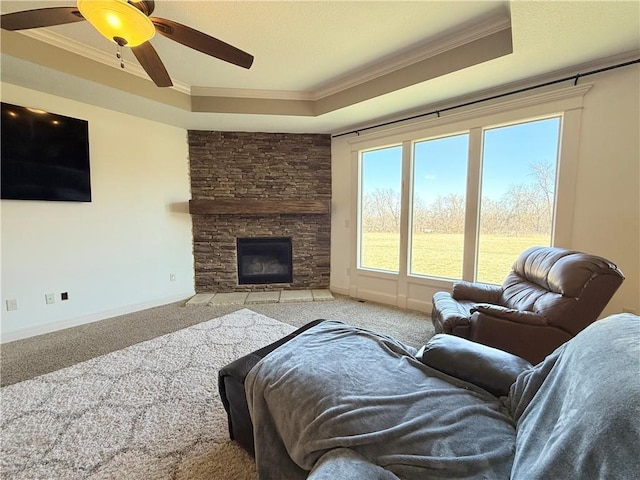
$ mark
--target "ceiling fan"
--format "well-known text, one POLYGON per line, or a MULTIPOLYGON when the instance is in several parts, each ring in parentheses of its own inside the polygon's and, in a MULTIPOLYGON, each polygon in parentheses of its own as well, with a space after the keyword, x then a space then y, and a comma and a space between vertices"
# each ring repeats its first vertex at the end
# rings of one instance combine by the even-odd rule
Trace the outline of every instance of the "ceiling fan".
POLYGON ((52 7, 9 13, 0 16, 1 28, 7 30, 19 30, 54 26, 86 20, 108 39, 117 44, 119 48, 126 46, 130 48, 138 61, 155 84, 160 87, 168 87, 173 85, 168 73, 156 51, 149 41, 156 32, 172 40, 211 56, 248 69, 253 63, 253 56, 231 45, 192 28, 167 19, 149 16, 155 9, 155 0, 134 1, 130 0, 77 0, 77 7, 52 7))

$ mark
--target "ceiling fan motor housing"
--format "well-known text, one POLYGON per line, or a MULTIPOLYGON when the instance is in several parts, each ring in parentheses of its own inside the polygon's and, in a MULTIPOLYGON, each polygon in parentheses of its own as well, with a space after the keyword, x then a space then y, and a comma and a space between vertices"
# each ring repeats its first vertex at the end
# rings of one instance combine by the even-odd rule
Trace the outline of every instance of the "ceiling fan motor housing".
POLYGON ((129 0, 128 2, 148 16, 152 14, 155 8, 155 0, 145 0, 137 1, 129 0))

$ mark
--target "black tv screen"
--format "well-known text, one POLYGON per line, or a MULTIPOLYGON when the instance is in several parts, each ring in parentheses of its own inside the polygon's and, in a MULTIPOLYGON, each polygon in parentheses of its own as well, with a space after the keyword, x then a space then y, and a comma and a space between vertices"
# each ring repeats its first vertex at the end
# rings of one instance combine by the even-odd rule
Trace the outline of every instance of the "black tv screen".
POLYGON ((91 202, 91 196, 88 127, 88 121, 1 102, 1 136, 0 195, 2 199, 66 201, 91 202))

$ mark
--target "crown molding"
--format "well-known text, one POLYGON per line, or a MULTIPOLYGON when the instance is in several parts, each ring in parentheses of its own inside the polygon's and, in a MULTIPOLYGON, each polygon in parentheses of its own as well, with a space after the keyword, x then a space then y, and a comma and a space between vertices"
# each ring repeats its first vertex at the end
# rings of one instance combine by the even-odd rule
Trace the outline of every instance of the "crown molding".
POLYGON ((453 49, 470 43, 493 34, 511 28, 511 20, 504 16, 495 16, 448 34, 435 40, 431 39, 412 49, 390 57, 376 65, 363 69, 340 80, 328 84, 312 92, 313 100, 319 100, 326 97, 405 68, 453 49))
MULTIPOLYGON (((132 95, 190 112, 191 102, 190 96, 171 88, 157 88, 148 77, 139 77, 121 69, 93 60, 23 34, 14 31, 0 30, 0 45, 2 54, 32 63, 38 66, 52 69, 63 74, 67 74, 103 86, 113 88, 132 95)), ((68 98, 74 98, 75 94, 67 92, 68 98)), ((3 67, 3 81, 7 78, 3 67)), ((46 87, 44 91, 50 90, 46 87)))
POLYGON ((191 86, 191 94, 196 96, 289 100, 317 101, 405 68, 450 50, 507 29, 511 27, 510 19, 503 16, 494 16, 473 25, 449 34, 436 40, 431 40, 402 53, 388 57, 384 60, 374 65, 360 70, 339 80, 330 82, 321 88, 305 91, 285 91, 238 89, 191 86))
POLYGON ((266 99, 275 100, 284 100, 311 101, 315 100, 314 95, 311 93, 300 91, 271 90, 249 89, 220 88, 214 87, 210 87, 192 86, 190 90, 192 96, 213 97, 236 98, 266 99))
MULTIPOLYGON (((318 100, 258 98, 252 95, 243 98, 236 96, 212 95, 216 90, 210 89, 197 91, 207 93, 203 95, 192 95, 192 110, 200 112, 237 113, 250 113, 311 116, 318 116, 416 84, 512 53, 512 45, 511 28, 494 32, 440 53, 403 68, 372 79, 367 82, 318 100)), ((234 95, 232 90, 229 94, 234 95)))
MULTIPOLYGON (((389 57, 380 62, 335 81, 330 81, 320 88, 304 91, 266 90, 223 88, 196 86, 190 86, 182 82, 174 81, 173 89, 189 95, 203 97, 245 98, 279 100, 316 101, 379 78, 450 50, 511 27, 510 18, 501 15, 492 17, 446 35, 438 39, 429 41, 407 51, 389 57)), ((19 32, 22 34, 70 52, 115 68, 120 68, 113 56, 105 52, 54 32, 40 29, 19 32)), ((124 58, 127 72, 148 80, 148 75, 138 63, 124 58)))
POLYGON ((216 97, 247 98, 264 99, 317 101, 400 70, 448 51, 496 33, 511 28, 511 20, 507 17, 501 15, 491 17, 467 27, 448 34, 436 40, 431 39, 407 51, 388 57, 382 61, 335 81, 331 81, 320 88, 306 91, 288 91, 236 89, 193 86, 191 90, 192 95, 216 97))
POLYGON ((375 78, 365 83, 317 100, 307 100, 305 93, 285 92, 275 92, 227 89, 220 94, 214 89, 187 88, 187 93, 183 93, 176 88, 160 89, 149 87, 153 84, 139 66, 139 75, 133 75, 133 69, 124 72, 115 66, 112 55, 94 49, 76 45, 78 52, 71 51, 68 40, 58 35, 26 34, 19 32, 2 31, 2 52, 96 82, 158 101, 170 103, 193 112, 206 113, 231 113, 311 116, 316 117, 382 95, 512 53, 511 28, 507 28, 448 49, 405 67, 375 78), (96 53, 100 59, 89 58, 88 52, 96 53), (205 94, 195 95, 194 91, 205 94))
MULTIPOLYGON (((121 68, 115 57, 116 45, 114 42, 114 54, 111 55, 103 51, 87 45, 54 32, 41 29, 36 30, 25 30, 18 32, 21 34, 43 42, 89 59, 117 69, 121 68)), ((130 60, 123 57, 125 64, 125 68, 127 72, 141 78, 148 79, 148 75, 142 67, 136 62, 130 60)), ((185 94, 190 94, 190 87, 185 83, 172 80, 174 84, 171 88, 185 94)))

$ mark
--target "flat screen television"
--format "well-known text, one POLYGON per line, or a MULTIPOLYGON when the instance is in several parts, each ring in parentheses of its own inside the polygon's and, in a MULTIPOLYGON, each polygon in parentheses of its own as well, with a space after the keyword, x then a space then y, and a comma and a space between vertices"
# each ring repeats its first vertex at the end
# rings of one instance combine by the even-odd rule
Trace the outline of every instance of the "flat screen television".
POLYGON ((88 127, 88 121, 1 102, 0 198, 4 199, 91 202, 91 194, 88 127))

